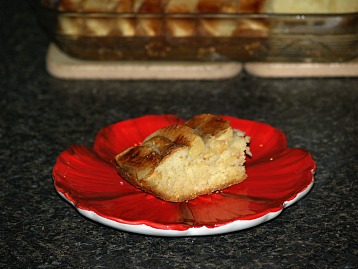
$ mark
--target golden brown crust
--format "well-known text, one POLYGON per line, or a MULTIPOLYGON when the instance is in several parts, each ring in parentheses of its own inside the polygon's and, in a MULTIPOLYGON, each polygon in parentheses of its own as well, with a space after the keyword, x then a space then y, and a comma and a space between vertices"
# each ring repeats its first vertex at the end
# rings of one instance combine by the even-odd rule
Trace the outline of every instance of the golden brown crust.
MULTIPOLYGON (((358 11, 358 5, 356 0, 341 0, 337 1, 317 0, 313 1, 287 0, 61 0, 58 6, 59 11, 75 12, 79 11, 90 12, 118 12, 159 13, 163 12, 168 13, 244 13, 310 13, 349 13, 358 11)), ((53 1, 43 0, 46 4, 50 6, 54 5, 53 1)))
POLYGON ((197 5, 199 0, 185 0, 187 1, 179 0, 168 0, 166 4, 164 9, 166 13, 195 13, 197 10, 197 5))
POLYGON ((202 13, 255 13, 259 13, 262 9, 265 0, 241 0, 237 1, 227 0, 201 0, 198 5, 198 11, 202 13))
POLYGON ((166 155, 168 151, 170 151, 175 147, 175 143, 174 143, 169 139, 164 136, 162 136, 158 135, 146 140, 146 141, 141 144, 150 147, 155 151, 162 157, 166 155))
POLYGON ((193 129, 200 136, 205 138, 209 136, 216 136, 220 134, 231 127, 229 122, 216 115, 208 114, 202 114, 193 117, 185 123, 185 126, 187 126, 193 129))
POLYGON ((115 158, 117 165, 119 173, 120 171, 121 176, 128 180, 133 184, 138 185, 137 183, 149 176, 153 173, 154 169, 160 162, 162 158, 152 147, 146 146, 141 145, 141 146, 132 147, 121 153, 116 156, 115 158))
MULTIPOLYGON (((240 20, 235 19, 213 18, 196 20, 192 17, 186 18, 168 17, 164 19, 159 17, 139 17, 135 19, 127 17, 97 16, 86 16, 80 17, 80 23, 76 21, 79 17, 71 17, 61 16, 59 22, 59 27, 62 32, 66 34, 85 35, 89 34, 96 37, 102 37, 114 35, 146 37, 155 37, 167 35, 177 37, 192 37, 200 35, 209 37, 213 36, 218 37, 224 37, 237 36, 243 33, 251 33, 246 29, 254 25, 258 24, 262 25, 253 29, 255 36, 265 36, 267 33, 267 28, 265 24, 252 20, 255 24, 240 20)), ((110 12, 127 13, 144 13, 151 14, 155 13, 159 14, 164 13, 170 14, 177 13, 191 14, 202 13, 245 13, 256 12, 262 0, 151 0, 105 0, 101 1, 95 0, 65 0, 60 2, 58 9, 62 11, 77 12, 89 12, 106 13, 110 12), (254 5, 253 1, 257 1, 257 5, 254 5)), ((152 50, 148 47, 148 53, 152 50)))
POLYGON ((161 6, 161 1, 159 0, 144 0, 142 3, 142 4, 138 10, 137 11, 137 12, 142 13, 159 13, 162 11, 161 6))
POLYGON ((159 136, 163 136, 167 138, 177 144, 183 146, 190 146, 192 143, 197 137, 197 136, 194 131, 190 128, 184 125, 174 124, 176 125, 171 125, 163 128, 155 132, 147 137, 144 141, 144 143, 153 138, 159 136))
POLYGON ((202 114, 194 117, 182 124, 175 124, 159 129, 147 137, 140 146, 132 147, 119 154, 115 158, 118 173, 126 180, 135 186, 164 200, 174 202, 180 202, 227 187, 240 182, 246 178, 244 164, 248 138, 241 132, 233 131, 229 122, 216 115, 208 114, 202 114))
POLYGON ((264 4, 266 0, 239 0, 240 4, 238 9, 238 13, 259 13, 262 11, 263 7, 264 4))
POLYGON ((114 11, 117 12, 123 12, 125 13, 134 11, 133 10, 134 0, 120 0, 118 4, 114 11))
POLYGON ((64 0, 62 1, 61 1, 58 7, 58 8, 60 11, 71 12, 82 11, 82 8, 83 0, 64 0))
POLYGON ((260 12, 261 9, 265 0, 100 0, 102 1, 94 0, 62 0, 59 5, 58 9, 62 11, 69 11, 74 12, 78 11, 93 12, 127 12, 150 13, 159 13, 163 12, 170 13, 255 13, 260 12))

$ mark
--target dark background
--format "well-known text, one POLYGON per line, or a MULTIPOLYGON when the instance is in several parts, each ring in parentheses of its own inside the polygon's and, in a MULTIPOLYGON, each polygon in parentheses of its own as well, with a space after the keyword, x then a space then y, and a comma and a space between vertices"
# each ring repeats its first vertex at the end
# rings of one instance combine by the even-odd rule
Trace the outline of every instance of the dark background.
POLYGON ((45 58, 49 41, 37 22, 34 13, 26 1, 1 1, 0 6, 0 58, 0 195, 0 268, 243 268, 356 268, 358 263, 357 234, 357 117, 358 78, 261 79, 242 73, 234 78, 221 81, 66 81, 50 77, 45 69, 45 58), (225 235, 182 238, 166 238, 143 236, 112 229, 86 219, 77 213, 75 209, 59 197, 54 190, 51 173, 56 157, 70 144, 82 144, 91 146, 97 131, 106 125, 119 121, 148 114, 172 113, 185 118, 204 112, 229 115, 268 123, 286 133, 290 147, 303 147, 310 151, 318 164, 314 187, 306 197, 287 209, 276 219, 254 228, 225 235))

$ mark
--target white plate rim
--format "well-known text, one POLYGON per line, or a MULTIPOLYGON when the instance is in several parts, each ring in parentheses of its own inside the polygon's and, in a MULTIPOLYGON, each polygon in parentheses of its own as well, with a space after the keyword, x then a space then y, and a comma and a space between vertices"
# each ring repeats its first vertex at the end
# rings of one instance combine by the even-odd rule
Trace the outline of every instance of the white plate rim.
POLYGON ((73 206, 74 206, 79 213, 85 217, 96 222, 115 229, 127 232, 151 236, 172 237, 206 236, 211 235, 225 234, 247 229, 256 226, 273 219, 280 215, 284 208, 287 208, 305 196, 312 189, 314 182, 314 174, 312 171, 312 181, 308 186, 291 199, 284 202, 281 210, 270 212, 260 217, 249 220, 236 220, 226 224, 215 227, 209 228, 205 226, 196 227, 192 227, 185 230, 164 229, 156 228, 143 224, 128 224, 115 221, 102 216, 90 210, 83 209, 79 208, 62 193, 55 189, 59 195, 73 206))

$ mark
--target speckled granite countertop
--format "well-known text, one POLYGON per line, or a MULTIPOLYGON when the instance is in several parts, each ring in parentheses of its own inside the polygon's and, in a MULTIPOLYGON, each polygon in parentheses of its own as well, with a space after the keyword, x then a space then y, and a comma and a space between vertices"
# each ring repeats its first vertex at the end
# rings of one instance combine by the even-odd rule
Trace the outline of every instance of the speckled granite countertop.
POLYGON ((64 81, 50 77, 45 70, 45 57, 48 41, 39 27, 29 6, 19 0, 7 4, 1 3, 0 24, 2 28, 0 79, 0 119, 0 196, 1 214, 0 267, 5 268, 247 268, 356 268, 358 263, 357 232, 357 151, 357 118, 358 78, 333 79, 261 79, 242 74, 235 78, 222 81, 64 81), (51 173, 56 157, 70 144, 91 145, 98 130, 104 126, 122 120, 148 114, 171 113, 186 118, 203 112, 226 114, 268 123, 286 132, 290 147, 304 147, 310 151, 317 163, 316 181, 314 187, 306 197, 287 209, 277 218, 257 227, 225 235, 187 238, 161 238, 132 234, 109 228, 88 220, 77 213, 75 209, 57 195, 53 187, 51 173))

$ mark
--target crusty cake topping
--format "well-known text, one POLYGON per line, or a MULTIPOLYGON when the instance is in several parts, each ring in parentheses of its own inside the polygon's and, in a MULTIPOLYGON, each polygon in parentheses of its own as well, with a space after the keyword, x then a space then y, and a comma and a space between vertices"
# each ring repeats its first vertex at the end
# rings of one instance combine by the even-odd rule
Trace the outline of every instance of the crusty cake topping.
POLYGON ((118 173, 126 180, 132 184, 166 201, 179 202, 194 198, 199 195, 208 194, 214 191, 219 190, 240 182, 246 178, 245 168, 244 166, 246 153, 251 154, 248 145, 250 139, 242 132, 231 127, 229 122, 216 115, 208 114, 202 114, 194 117, 182 124, 175 124, 159 129, 144 139, 141 145, 132 147, 120 153, 115 157, 118 173))

